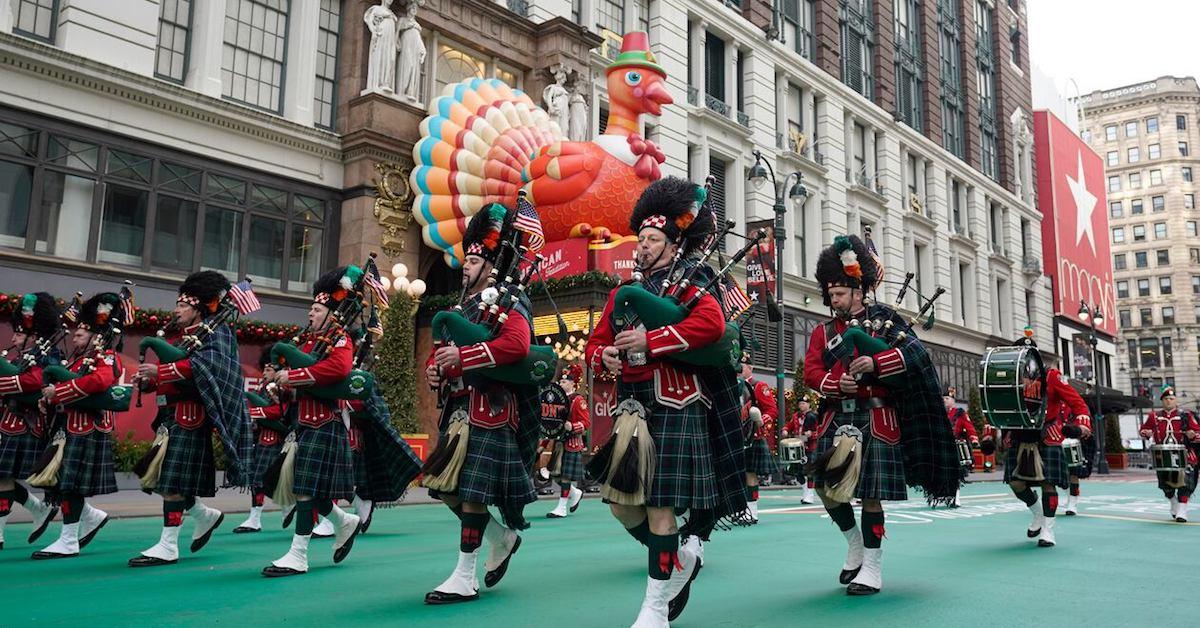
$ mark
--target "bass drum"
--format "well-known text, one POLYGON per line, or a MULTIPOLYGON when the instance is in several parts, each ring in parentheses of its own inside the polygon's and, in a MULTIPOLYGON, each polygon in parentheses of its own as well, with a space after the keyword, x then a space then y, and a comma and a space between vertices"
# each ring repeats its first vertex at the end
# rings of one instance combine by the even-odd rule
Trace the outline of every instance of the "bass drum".
POLYGON ((1037 348, 1028 346, 989 347, 981 363, 981 382, 979 386, 982 409, 991 425, 1004 429, 1042 429, 1045 412, 1045 383, 1046 371, 1037 348))

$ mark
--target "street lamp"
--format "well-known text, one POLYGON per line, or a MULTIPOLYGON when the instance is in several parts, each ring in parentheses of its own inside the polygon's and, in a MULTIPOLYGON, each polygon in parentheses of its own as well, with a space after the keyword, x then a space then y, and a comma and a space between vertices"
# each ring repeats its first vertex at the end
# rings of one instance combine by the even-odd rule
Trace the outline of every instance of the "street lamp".
POLYGON ((785 329, 783 311, 783 254, 786 238, 785 217, 786 213, 785 196, 792 202, 796 210, 801 211, 809 194, 802 181, 802 173, 794 172, 786 175, 781 185, 777 182, 773 168, 760 151, 756 149, 753 153, 755 160, 754 165, 750 168, 747 178, 756 190, 761 190, 769 178, 774 192, 774 236, 776 252, 775 269, 776 293, 775 298, 780 310, 780 315, 776 323, 777 339, 776 362, 776 399, 779 416, 776 421, 776 444, 782 439, 782 431, 786 422, 785 383, 785 374, 783 360, 784 338, 785 329), (788 182, 794 176, 796 181, 788 188, 788 182))
POLYGON ((1090 324, 1090 335, 1089 340, 1092 348, 1093 358, 1093 376, 1096 406, 1094 421, 1093 438, 1097 453, 1097 472, 1101 474, 1109 474, 1109 469, 1105 449, 1104 417, 1101 408, 1100 371, 1100 363, 1098 347, 1097 327, 1103 324, 1105 320, 1103 312, 1098 304, 1093 304, 1090 309, 1086 303, 1081 301, 1078 313, 1080 319, 1090 324))

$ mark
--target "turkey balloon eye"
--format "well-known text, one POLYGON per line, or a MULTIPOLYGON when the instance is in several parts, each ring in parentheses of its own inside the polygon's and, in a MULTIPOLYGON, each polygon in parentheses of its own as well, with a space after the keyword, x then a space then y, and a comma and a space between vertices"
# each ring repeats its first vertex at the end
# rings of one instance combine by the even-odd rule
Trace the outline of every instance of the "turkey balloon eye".
POLYGON ((626 74, 625 79, 626 83, 631 86, 635 86, 639 84, 642 80, 642 76, 639 72, 635 71, 631 71, 626 74))

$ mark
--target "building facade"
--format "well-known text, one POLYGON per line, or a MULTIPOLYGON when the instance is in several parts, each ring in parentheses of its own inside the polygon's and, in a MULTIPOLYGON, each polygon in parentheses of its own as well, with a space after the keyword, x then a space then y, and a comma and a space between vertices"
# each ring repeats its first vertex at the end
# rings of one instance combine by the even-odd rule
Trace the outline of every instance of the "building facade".
POLYGON ((1196 205, 1195 177, 1200 174, 1200 161, 1194 151, 1200 147, 1200 90, 1194 77, 1163 76, 1148 82, 1092 92, 1081 97, 1083 137, 1105 161, 1111 243, 1116 284, 1119 331, 1117 381, 1120 389, 1157 398, 1157 390, 1164 384, 1175 386, 1186 405, 1194 405, 1200 395, 1200 237, 1196 237, 1200 213, 1196 205))

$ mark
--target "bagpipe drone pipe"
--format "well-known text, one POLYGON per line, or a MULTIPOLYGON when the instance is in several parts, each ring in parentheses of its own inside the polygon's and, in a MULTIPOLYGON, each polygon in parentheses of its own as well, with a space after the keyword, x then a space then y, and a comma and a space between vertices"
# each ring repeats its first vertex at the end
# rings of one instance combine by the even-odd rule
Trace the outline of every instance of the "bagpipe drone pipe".
MULTIPOLYGON (((104 355, 109 351, 118 349, 120 345, 124 326, 127 320, 132 320, 133 312, 124 312, 122 317, 112 317, 106 325, 96 333, 88 356, 78 372, 73 372, 63 365, 48 365, 43 370, 43 380, 48 385, 63 383, 86 375, 94 371, 98 363, 102 363, 104 355)), ((125 412, 129 410, 133 389, 132 385, 116 384, 103 391, 63 404, 71 408, 96 411, 125 412)), ((127 280, 119 293, 123 302, 129 304, 133 302, 131 282, 127 280)))

